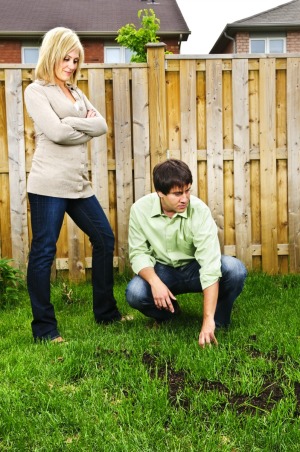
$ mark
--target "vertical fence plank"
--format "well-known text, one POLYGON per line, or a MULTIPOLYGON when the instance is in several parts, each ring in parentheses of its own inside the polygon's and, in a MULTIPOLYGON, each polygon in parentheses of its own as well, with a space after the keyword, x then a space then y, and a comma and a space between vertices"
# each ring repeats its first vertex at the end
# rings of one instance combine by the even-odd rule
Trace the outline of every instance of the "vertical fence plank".
POLYGON ((204 159, 198 160, 198 195, 206 204, 208 203, 207 194, 207 164, 206 160, 207 156, 206 118, 206 87, 205 70, 200 70, 202 71, 197 71, 196 78, 197 78, 196 99, 196 110, 197 118, 196 116, 197 136, 197 148, 204 153, 204 159))
POLYGON ((180 60, 180 101, 181 123, 181 159, 187 163, 192 173, 193 179, 193 186, 197 196, 198 181, 197 160, 197 138, 196 115, 196 62, 193 60, 180 60))
POLYGON ((232 72, 233 102, 234 147, 234 195, 235 217, 236 245, 236 256, 244 262, 249 269, 252 268, 251 226, 250 193, 250 161, 249 138, 249 106, 248 83, 248 59, 233 60, 232 72))
POLYGON ((278 272, 277 233, 277 205, 276 201, 277 197, 276 158, 276 142, 275 89, 275 59, 260 59, 260 101, 259 105, 260 111, 260 165, 261 187, 261 211, 262 233, 262 267, 264 271, 273 274, 278 272))
POLYGON ((22 86, 22 75, 21 70, 12 70, 5 70, 5 89, 6 107, 9 168, 10 200, 11 233, 12 247, 12 256, 16 263, 25 269, 28 255, 28 230, 27 217, 26 184, 25 152, 24 135, 24 120, 23 109, 22 86))
POLYGON ((5 257, 12 258, 10 227, 10 202, 9 179, 8 156, 6 126, 7 122, 6 119, 5 86, 3 81, 0 81, 0 257, 5 257))
MULTIPOLYGON (((252 245, 257 246, 261 244, 261 220, 260 179, 259 130, 260 116, 259 105, 259 63, 257 59, 256 64, 256 69, 249 70, 249 122, 250 144, 250 186, 251 208, 251 229, 252 245)), ((253 255, 252 262, 253 269, 261 270, 261 255, 253 255)))
POLYGON ((290 265, 290 271, 300 273, 300 183, 300 97, 300 58, 293 59, 287 58, 287 100, 288 124, 288 184, 289 224, 289 243, 290 265))
POLYGON ((116 173, 117 173, 116 183, 117 195, 117 213, 118 235, 118 247, 119 267, 121 271, 124 271, 128 257, 128 223, 129 213, 133 200, 132 174, 131 121, 129 71, 128 69, 113 69, 114 126, 115 132, 116 173))
POLYGON ((85 250, 84 243, 85 239, 84 234, 77 226, 71 218, 67 216, 68 242, 68 266, 70 278, 74 281, 78 282, 85 280, 85 250))
POLYGON ((208 195, 208 203, 218 227, 220 244, 223 252, 224 246, 224 209, 223 170, 223 144, 222 121, 222 60, 208 60, 206 66, 206 95, 207 103, 206 107, 207 123, 207 173, 208 195))
POLYGON ((223 168, 224 186, 224 242, 225 250, 229 245, 233 249, 232 245, 235 246, 235 239, 234 198, 234 181, 233 158, 233 122, 232 111, 233 107, 232 102, 233 102, 232 95, 232 70, 229 70, 228 66, 228 62, 226 62, 226 71, 223 67, 222 94, 223 134, 224 170, 223 168))
MULTIPOLYGON (((90 143, 91 149, 91 165, 92 185, 96 195, 107 217, 109 216, 108 178, 107 143, 106 135, 101 135, 103 136, 93 138, 90 143)), ((88 72, 89 99, 96 109, 106 118, 104 69, 90 69, 88 72)))
POLYGON ((151 191, 150 157, 149 140, 149 117, 148 94, 148 86, 147 69, 139 70, 132 69, 132 103, 133 137, 134 178, 134 199, 136 200, 143 196, 151 191))
MULTIPOLYGON (((278 224, 278 244, 288 244, 288 192, 287 149, 287 117, 286 80, 286 69, 277 70, 276 77, 276 120, 277 154, 277 188, 278 224)), ((278 255, 279 273, 287 273, 289 264, 287 255, 278 255)))
POLYGON ((168 138, 168 143, 169 157, 181 159, 180 146, 180 80, 178 71, 170 71, 166 73, 166 106, 168 138))
POLYGON ((148 61, 149 69, 148 73, 149 93, 149 107, 150 129, 150 142, 151 164, 151 172, 156 164, 167 159, 167 138, 166 115, 166 102, 165 69, 165 59, 164 57, 165 43, 153 43, 147 45, 148 49, 148 61))

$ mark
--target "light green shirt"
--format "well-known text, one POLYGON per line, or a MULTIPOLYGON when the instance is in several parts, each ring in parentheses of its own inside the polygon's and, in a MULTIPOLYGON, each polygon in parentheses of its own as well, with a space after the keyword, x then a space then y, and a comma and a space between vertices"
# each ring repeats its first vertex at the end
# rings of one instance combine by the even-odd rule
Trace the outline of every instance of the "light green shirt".
POLYGON ((182 213, 175 213, 171 219, 162 212, 160 201, 157 193, 151 193, 141 198, 132 205, 130 213, 129 226, 129 257, 133 270, 137 275, 143 268, 154 267, 156 262, 175 267, 184 266, 195 258, 200 266, 200 282, 203 289, 217 282, 221 274, 221 255, 216 224, 207 205, 195 196, 191 196, 188 208, 182 213))

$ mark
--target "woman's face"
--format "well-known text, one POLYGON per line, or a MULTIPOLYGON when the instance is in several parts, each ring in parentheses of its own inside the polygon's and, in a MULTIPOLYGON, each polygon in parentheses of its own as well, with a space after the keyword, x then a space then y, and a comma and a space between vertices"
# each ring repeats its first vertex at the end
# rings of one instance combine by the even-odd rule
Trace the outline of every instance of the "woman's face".
POLYGON ((58 63, 55 68, 55 80, 57 84, 64 84, 68 81, 69 81, 71 77, 77 68, 79 60, 79 51, 77 50, 73 50, 68 53, 63 60, 58 63))

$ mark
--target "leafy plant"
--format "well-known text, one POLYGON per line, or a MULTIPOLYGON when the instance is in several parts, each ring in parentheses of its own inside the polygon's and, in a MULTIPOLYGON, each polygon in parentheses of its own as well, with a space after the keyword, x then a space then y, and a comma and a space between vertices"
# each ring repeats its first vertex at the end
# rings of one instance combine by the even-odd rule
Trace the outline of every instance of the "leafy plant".
POLYGON ((151 9, 138 10, 138 18, 141 19, 141 28, 137 29, 134 24, 128 24, 124 26, 118 30, 118 34, 116 41, 123 46, 128 48, 134 52, 131 58, 131 62, 147 62, 147 57, 146 44, 150 42, 158 42, 159 40, 157 36, 157 33, 160 28, 160 21, 155 15, 154 11, 151 9))
POLYGON ((22 271, 17 268, 13 266, 13 260, 6 258, 0 258, 0 306, 8 301, 18 301, 18 288, 24 287, 24 275, 22 271))

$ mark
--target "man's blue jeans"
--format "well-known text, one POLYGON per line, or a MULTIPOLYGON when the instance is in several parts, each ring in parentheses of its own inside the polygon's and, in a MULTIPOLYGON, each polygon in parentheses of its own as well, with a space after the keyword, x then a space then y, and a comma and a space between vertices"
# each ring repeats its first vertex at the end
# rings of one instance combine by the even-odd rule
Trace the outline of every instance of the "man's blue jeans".
POLYGON ((113 265, 114 235, 104 212, 95 196, 82 199, 67 199, 37 195, 28 193, 31 211, 32 240, 27 273, 27 283, 33 312, 32 330, 34 339, 52 339, 60 335, 58 330, 53 306, 50 301, 50 280, 51 268, 56 252, 56 244, 58 239, 65 213, 69 215, 82 231, 87 234, 92 245, 92 270, 93 304, 94 317, 97 322, 107 322, 121 318, 113 293, 113 265))
MULTIPOLYGON (((221 266, 222 276, 219 282, 219 293, 215 316, 215 323, 217 327, 229 326, 230 322, 231 313, 234 301, 242 291, 247 273, 245 266, 241 261, 233 257, 222 255, 221 260, 221 266)), ((174 295, 189 293, 198 293, 203 291, 200 283, 199 272, 200 267, 197 261, 193 260, 192 262, 184 266, 175 268, 158 263, 155 266, 155 272, 174 295)), ((147 316, 159 320, 167 320, 171 318, 173 314, 165 310, 160 310, 155 306, 150 286, 145 280, 136 275, 129 283, 126 289, 126 299, 130 306, 138 310, 147 316)))

